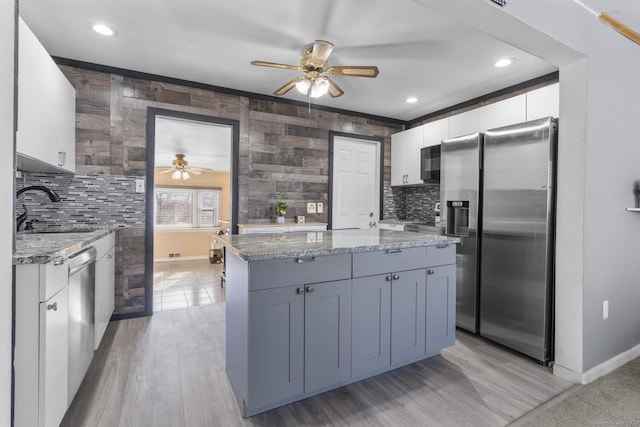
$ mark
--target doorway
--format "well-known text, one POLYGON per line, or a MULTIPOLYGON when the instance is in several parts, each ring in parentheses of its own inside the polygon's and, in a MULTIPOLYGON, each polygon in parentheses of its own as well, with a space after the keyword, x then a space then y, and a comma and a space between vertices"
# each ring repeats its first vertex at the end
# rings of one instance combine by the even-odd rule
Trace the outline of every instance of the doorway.
POLYGON ((331 208, 329 212, 329 225, 330 229, 372 228, 376 226, 381 216, 381 203, 383 191, 384 149, 383 139, 366 136, 335 132, 330 132, 330 149, 329 198, 331 202, 331 208))
POLYGON ((149 315, 156 311, 195 306, 224 301, 224 290, 220 285, 221 264, 218 251, 212 245, 214 235, 232 231, 237 223, 238 209, 238 179, 237 164, 239 140, 239 126, 238 121, 174 111, 149 108, 147 126, 147 169, 145 251, 145 291, 146 307, 145 314, 149 315))

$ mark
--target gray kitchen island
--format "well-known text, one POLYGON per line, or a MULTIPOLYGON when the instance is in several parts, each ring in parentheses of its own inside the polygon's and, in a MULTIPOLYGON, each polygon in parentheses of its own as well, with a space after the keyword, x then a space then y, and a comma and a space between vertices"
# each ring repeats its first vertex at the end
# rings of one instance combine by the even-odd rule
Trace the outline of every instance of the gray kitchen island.
POLYGON ((429 234, 370 229, 224 236, 216 237, 225 248, 226 300, 226 371, 243 417, 249 416, 415 362, 439 354, 442 349, 455 343, 455 262, 457 238, 429 234))

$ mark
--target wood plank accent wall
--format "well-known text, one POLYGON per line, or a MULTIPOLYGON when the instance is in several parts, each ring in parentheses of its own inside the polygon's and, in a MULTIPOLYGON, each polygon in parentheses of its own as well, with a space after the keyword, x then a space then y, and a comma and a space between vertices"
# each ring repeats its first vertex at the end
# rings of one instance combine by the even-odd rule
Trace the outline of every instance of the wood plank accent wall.
MULTIPOLYGON (((286 191, 289 207, 287 217, 291 219, 296 215, 306 215, 308 221, 327 222, 328 203, 329 131, 334 131, 385 138, 384 185, 390 185, 390 135, 403 129, 400 124, 352 115, 319 110, 275 101, 217 92, 211 90, 136 78, 65 65, 59 65, 76 90, 76 171, 81 174, 127 175, 144 177, 146 173, 146 116, 148 107, 153 107, 238 120, 240 124, 239 184, 239 222, 273 222, 276 191, 286 191), (306 214, 306 202, 324 202, 327 207, 322 214, 306 214)), ((117 304, 116 313, 134 313, 144 311, 144 296, 140 292, 140 271, 144 271, 144 259, 129 253, 122 260, 116 287, 117 304), (135 283, 135 292, 130 289, 128 283, 135 283)), ((126 238, 127 251, 134 247, 136 253, 144 253, 144 235, 131 232, 126 238)))

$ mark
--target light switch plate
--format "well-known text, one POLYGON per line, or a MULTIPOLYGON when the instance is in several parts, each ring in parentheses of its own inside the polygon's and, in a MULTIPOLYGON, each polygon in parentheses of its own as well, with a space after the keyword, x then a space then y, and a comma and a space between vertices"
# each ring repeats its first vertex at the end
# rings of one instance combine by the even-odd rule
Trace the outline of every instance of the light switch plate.
POLYGON ((307 213, 316 213, 316 203, 307 203, 307 213))
POLYGON ((317 206, 316 212, 319 213, 323 213, 323 203, 318 201, 317 206))
POLYGON ((138 193, 144 193, 145 191, 145 181, 142 179, 136 179, 135 182, 135 191, 138 193))

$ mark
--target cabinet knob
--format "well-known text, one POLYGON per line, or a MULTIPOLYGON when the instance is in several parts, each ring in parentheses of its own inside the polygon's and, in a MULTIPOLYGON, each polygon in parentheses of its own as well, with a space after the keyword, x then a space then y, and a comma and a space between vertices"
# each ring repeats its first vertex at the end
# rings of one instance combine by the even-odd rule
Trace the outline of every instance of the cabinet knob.
POLYGON ((314 288, 312 286, 308 286, 306 289, 307 294, 308 293, 312 293, 314 292, 314 288))
POLYGON ((390 281, 392 280, 392 276, 390 275, 389 275, 385 277, 386 281, 390 281))
POLYGON ((109 259, 113 258, 113 253, 112 255, 111 253, 107 255, 108 260, 109 259))
POLYGON ((304 289, 305 288, 297 288, 296 291, 297 294, 303 294, 305 292, 304 289))
POLYGON ((48 304, 47 306, 47 310, 51 310, 56 311, 58 310, 58 306, 57 302, 52 303, 54 304, 48 304))
POLYGON ((59 258, 53 261, 53 265, 56 266, 63 265, 65 260, 64 258, 59 258))
POLYGON ((434 270, 430 269, 428 269, 427 272, 428 275, 432 275, 434 274, 434 270))
POLYGON ((400 278, 399 274, 395 274, 392 276, 393 280, 399 280, 400 278))

